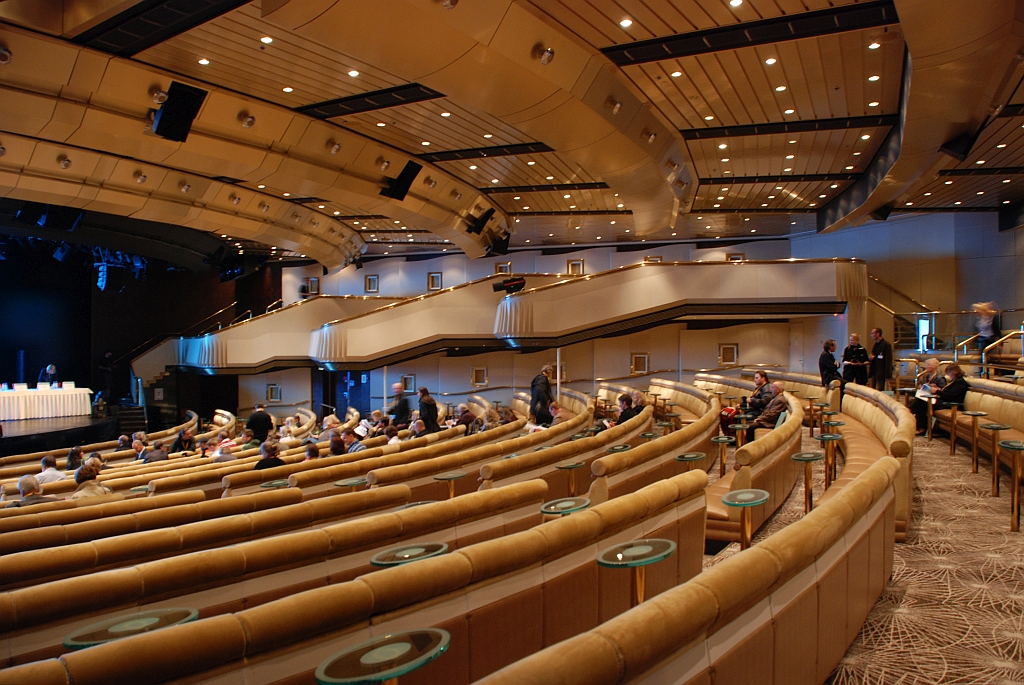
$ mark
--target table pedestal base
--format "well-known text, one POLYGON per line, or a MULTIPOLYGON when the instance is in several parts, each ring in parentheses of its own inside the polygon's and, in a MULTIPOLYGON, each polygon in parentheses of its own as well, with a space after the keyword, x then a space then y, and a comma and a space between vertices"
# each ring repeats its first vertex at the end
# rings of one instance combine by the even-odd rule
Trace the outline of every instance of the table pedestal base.
POLYGON ((1019 532, 1020 526, 1020 452, 1014 451, 1013 456, 1011 486, 1011 532, 1019 532))
POLYGON ((635 607, 643 603, 645 598, 645 572, 646 566, 635 566, 634 571, 635 597, 635 607))
POLYGON ((813 492, 812 488, 813 466, 813 462, 805 462, 804 467, 805 509, 805 514, 810 513, 813 508, 813 492))
POLYGON ((744 550, 750 547, 752 536, 752 516, 749 507, 743 507, 740 511, 740 549, 744 550))

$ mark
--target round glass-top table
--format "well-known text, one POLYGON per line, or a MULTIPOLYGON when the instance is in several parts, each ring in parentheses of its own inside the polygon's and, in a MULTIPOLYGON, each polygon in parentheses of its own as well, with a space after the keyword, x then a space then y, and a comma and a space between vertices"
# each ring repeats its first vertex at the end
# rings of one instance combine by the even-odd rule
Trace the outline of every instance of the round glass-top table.
POLYGON ((819 412, 831 406, 826 402, 817 401, 810 403, 809 432, 809 436, 813 438, 816 423, 815 410, 816 408, 819 412))
POLYGON ((726 473, 727 463, 727 446, 736 442, 736 439, 732 436, 715 436, 709 439, 711 442, 719 445, 720 477, 724 477, 726 473))
POLYGON ((564 462, 556 465, 556 469, 559 470, 567 471, 568 475, 568 481, 569 497, 576 497, 576 470, 586 465, 583 461, 573 461, 571 462, 564 462))
POLYGON ((989 423, 980 425, 981 429, 992 431, 992 442, 993 446, 991 458, 992 470, 992 497, 1000 497, 1000 481, 999 477, 1000 461, 1000 456, 999 433, 1004 430, 1008 430, 1013 427, 1007 424, 989 423))
POLYGON ((438 542, 422 542, 400 546, 381 552, 370 558, 371 565, 379 567, 389 567, 402 565, 407 563, 445 554, 449 548, 446 543, 438 542))
POLYGON ((966 410, 959 413, 971 417, 972 421, 972 473, 978 473, 979 469, 978 449, 979 435, 979 418, 988 416, 988 412, 976 411, 968 411, 966 410))
POLYGON ((267 489, 272 489, 283 488, 288 487, 288 479, 277 479, 261 483, 260 488, 267 489))
POLYGON ((648 441, 660 437, 657 433, 651 432, 644 432, 640 434, 639 433, 639 437, 648 441))
POLYGON ((813 508, 813 490, 812 486, 813 470, 813 463, 819 461, 823 460, 825 456, 823 452, 801 452, 792 455, 792 460, 803 463, 804 469, 805 514, 810 512, 813 508))
POLYGON ((685 463, 687 472, 693 469, 694 465, 698 462, 706 458, 706 453, 702 452, 688 452, 676 456, 674 459, 678 462, 685 463))
POLYGON ((570 441, 573 441, 586 438, 588 437, 586 434, 581 432, 570 436, 570 441))
POLYGON ((841 435, 832 433, 820 433, 812 439, 817 440, 823 444, 825 451, 825 489, 827 490, 835 478, 836 462, 836 443, 843 438, 841 435))
POLYGON ((605 450, 609 453, 618 453, 630 450, 632 448, 631 445, 625 444, 620 444, 618 445, 610 446, 605 450))
POLYGON ((752 538, 752 520, 750 508, 768 502, 771 493, 758 489, 743 489, 730 492, 722 496, 722 503, 728 506, 740 508, 740 542, 741 550, 749 548, 752 538))
POLYGON ((450 634, 442 629, 430 628, 385 635, 346 649, 332 656, 320 664, 315 672, 315 680, 320 685, 368 685, 380 683, 396 685, 399 677, 409 673, 431 662, 440 656, 449 648, 450 634))
POLYGON ((674 422, 670 421, 661 421, 656 423, 656 426, 662 430, 662 435, 666 435, 674 430, 675 426, 674 422))
POLYGON ((617 544, 602 550, 597 556, 597 564, 602 567, 611 568, 634 568, 634 596, 637 605, 645 600, 645 566, 666 559, 675 553, 677 546, 674 541, 660 538, 648 538, 617 544))
POLYGON ((590 498, 582 497, 571 497, 556 499, 545 503, 539 508, 542 514, 558 516, 565 516, 588 508, 591 502, 590 498))
POLYGON ((351 492, 355 492, 360 487, 367 484, 368 480, 364 477, 353 477, 347 479, 341 480, 334 483, 334 486, 339 487, 346 487, 351 488, 351 492))
POLYGON ((1010 450, 1012 455, 1011 468, 1011 532, 1019 532, 1020 528, 1020 489, 1021 467, 1021 453, 1024 452, 1024 442, 1015 440, 1005 440, 998 443, 1000 449, 1010 450))
POLYGON ((130 488, 129 492, 136 493, 147 493, 149 489, 149 485, 141 485, 130 488))
POLYGON ((846 425, 845 422, 839 421, 825 421, 821 423, 825 427, 833 428, 834 427, 841 427, 846 425))
POLYGON ((447 482, 448 485, 449 499, 455 498, 455 481, 465 477, 468 474, 464 471, 456 470, 448 472, 434 475, 433 479, 437 481, 447 482))
POLYGON ((534 451, 540 451, 553 448, 555 446, 551 445, 542 445, 544 446, 539 446, 534 449, 534 451))
POLYGON ((66 649, 77 650, 168 627, 195 621, 199 615, 198 610, 190 608, 162 608, 106 619, 79 629, 64 638, 63 644, 66 649))
POLYGON ((743 423, 735 423, 729 425, 729 428, 735 432, 736 442, 737 449, 738 448, 742 447, 745 441, 748 430, 753 427, 753 424, 743 423))

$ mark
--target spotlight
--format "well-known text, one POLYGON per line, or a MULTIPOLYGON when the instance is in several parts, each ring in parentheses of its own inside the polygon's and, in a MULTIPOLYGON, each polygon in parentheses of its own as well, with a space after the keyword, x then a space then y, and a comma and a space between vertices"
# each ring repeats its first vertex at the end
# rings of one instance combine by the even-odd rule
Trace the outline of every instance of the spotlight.
POLYGON ((509 278, 497 283, 492 284, 492 288, 494 292, 504 292, 507 294, 512 294, 523 290, 526 282, 525 278, 519 277, 514 278, 509 278))

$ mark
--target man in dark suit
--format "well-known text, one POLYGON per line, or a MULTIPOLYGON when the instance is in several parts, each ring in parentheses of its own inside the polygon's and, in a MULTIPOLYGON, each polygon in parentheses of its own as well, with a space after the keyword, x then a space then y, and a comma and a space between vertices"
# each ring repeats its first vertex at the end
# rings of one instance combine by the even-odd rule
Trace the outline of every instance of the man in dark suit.
POLYGON ((40 371, 37 382, 42 383, 51 384, 59 382, 55 365, 51 364, 40 371))
POLYGON ((262 443, 266 441, 268 435, 274 428, 273 418, 265 411, 265 405, 258 401, 255 405, 255 410, 249 418, 245 427, 251 430, 255 439, 262 443))
POLYGON ((881 328, 873 328, 869 334, 874 342, 872 352, 869 356, 870 366, 869 387, 882 391, 887 390, 887 384, 892 376, 892 345, 884 339, 881 328))

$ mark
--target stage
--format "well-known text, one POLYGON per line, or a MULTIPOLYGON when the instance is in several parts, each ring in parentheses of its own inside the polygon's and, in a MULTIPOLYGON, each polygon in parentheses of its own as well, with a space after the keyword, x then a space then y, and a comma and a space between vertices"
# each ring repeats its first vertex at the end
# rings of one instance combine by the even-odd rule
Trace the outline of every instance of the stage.
POLYGON ((45 451, 117 439, 117 423, 115 418, 95 419, 89 416, 72 416, 67 417, 5 421, 0 422, 3 435, 0 439, 0 456, 45 451))

